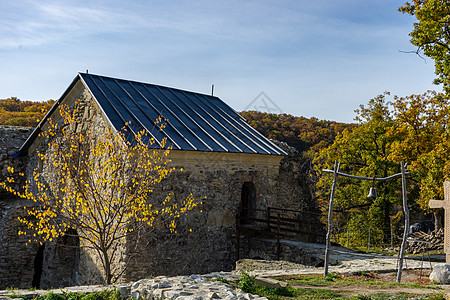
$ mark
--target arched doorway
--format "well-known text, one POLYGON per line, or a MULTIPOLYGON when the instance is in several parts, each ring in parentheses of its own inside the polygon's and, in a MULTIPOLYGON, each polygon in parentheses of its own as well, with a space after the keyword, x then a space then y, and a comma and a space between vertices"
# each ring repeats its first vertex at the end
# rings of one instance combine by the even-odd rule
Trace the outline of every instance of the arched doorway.
POLYGON ((35 288, 40 288, 40 284, 43 271, 44 252, 45 248, 45 244, 41 244, 43 245, 40 245, 37 251, 36 255, 34 259, 34 272, 32 282, 32 287, 35 288))
POLYGON ((254 209, 256 209, 256 190, 253 182, 248 181, 250 182, 245 182, 242 187, 241 193, 240 214, 241 220, 241 224, 251 224, 253 223, 251 219, 251 218, 255 217, 255 213, 254 209))

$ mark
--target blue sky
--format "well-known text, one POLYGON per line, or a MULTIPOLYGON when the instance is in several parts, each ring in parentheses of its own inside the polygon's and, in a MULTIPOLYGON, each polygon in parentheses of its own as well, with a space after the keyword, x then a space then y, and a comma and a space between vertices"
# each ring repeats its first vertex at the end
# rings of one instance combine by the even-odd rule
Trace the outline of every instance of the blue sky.
POLYGON ((14 96, 24 100, 43 100, 59 98, 78 72, 88 69, 90 73, 158 84, 209 94, 214 83, 215 94, 238 111, 272 101, 271 111, 322 119, 351 122, 359 105, 386 91, 399 96, 422 93, 429 89, 442 90, 433 84, 434 69, 433 60, 399 52, 416 50, 408 41, 414 18, 397 12, 403 1, 389 0, 314 0, 260 0, 256 1, 216 0, 171 0, 63 0, 54 1, 0 0, 0 99, 14 96), (253 100, 262 92, 269 98, 253 100))

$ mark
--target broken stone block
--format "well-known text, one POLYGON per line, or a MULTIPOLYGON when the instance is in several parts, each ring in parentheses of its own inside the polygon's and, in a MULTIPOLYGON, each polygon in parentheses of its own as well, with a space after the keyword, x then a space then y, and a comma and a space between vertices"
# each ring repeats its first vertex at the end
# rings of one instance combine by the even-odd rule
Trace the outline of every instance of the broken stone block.
POLYGON ((443 264, 438 264, 434 266, 432 271, 429 277, 431 281, 438 282, 436 283, 443 284, 449 284, 450 282, 450 265, 442 263, 443 264))

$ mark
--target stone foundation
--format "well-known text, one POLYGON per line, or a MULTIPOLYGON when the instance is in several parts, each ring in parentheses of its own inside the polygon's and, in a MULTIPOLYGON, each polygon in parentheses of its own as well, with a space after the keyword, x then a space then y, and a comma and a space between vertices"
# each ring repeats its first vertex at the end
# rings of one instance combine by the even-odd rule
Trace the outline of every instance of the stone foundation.
MULTIPOLYGON (((248 234, 241 236, 240 245, 240 258, 242 259, 246 258, 250 259, 269 260, 277 260, 277 240, 272 238, 256 237, 248 234)), ((308 266, 316 266, 321 264, 324 261, 316 255, 308 252, 307 250, 303 249, 294 243, 290 243, 290 241, 281 239, 280 242, 280 255, 279 260, 291 262, 308 266)))

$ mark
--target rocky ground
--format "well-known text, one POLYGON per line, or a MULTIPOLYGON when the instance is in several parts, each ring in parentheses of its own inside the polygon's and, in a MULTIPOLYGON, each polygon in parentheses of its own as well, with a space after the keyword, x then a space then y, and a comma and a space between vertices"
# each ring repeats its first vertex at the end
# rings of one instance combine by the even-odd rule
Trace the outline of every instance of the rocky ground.
MULTIPOLYGON (((101 289, 112 288, 117 289, 124 295, 133 295, 137 298, 144 298, 150 295, 157 295, 156 299, 177 299, 181 300, 196 299, 256 299, 253 296, 231 288, 219 282, 211 282, 210 280, 217 277, 221 277, 231 281, 237 280, 243 270, 251 274, 262 278, 301 274, 322 274, 324 271, 323 267, 312 267, 285 261, 261 260, 244 259, 237 262, 236 270, 232 272, 222 272, 199 276, 199 275, 171 277, 160 277, 152 279, 145 279, 135 283, 113 286, 103 286, 75 287, 53 290, 60 293, 64 291, 87 293, 101 289)), ((397 257, 374 254, 363 254, 338 246, 331 246, 329 272, 339 274, 343 276, 351 276, 362 271, 371 272, 378 274, 392 280, 397 269, 398 261, 397 257)), ((424 260, 420 258, 407 258, 403 264, 406 269, 422 270, 425 274, 429 274, 431 267, 437 263, 424 260)), ((0 299, 7 299, 6 295, 26 296, 30 297, 50 292, 44 291, 13 290, 15 291, 0 291, 0 299)), ((323 257, 324 249, 323 245, 300 243, 299 246, 308 248, 309 253, 323 257)), ((405 272, 404 279, 417 280, 417 273, 405 272)), ((411 289, 400 289, 399 292, 424 293, 423 291, 411 289)), ((371 293, 370 289, 365 291, 360 288, 356 288, 355 293, 371 293)), ((440 259, 445 260, 444 255, 440 259)), ((353 291, 349 291, 350 296, 353 291)))
MULTIPOLYGON (((341 274, 358 272, 362 270, 367 271, 371 271, 394 272, 398 266, 398 258, 395 256, 388 256, 377 254, 368 254, 356 252, 344 247, 338 246, 331 246, 329 258, 330 263, 329 272, 341 274)), ((284 275, 307 274, 318 274, 323 273, 323 267, 314 267, 282 261, 264 260, 253 260, 245 259, 237 262, 236 270, 246 270, 255 275, 266 277, 284 275)), ((445 255, 434 256, 433 262, 429 260, 427 255, 405 259, 403 263, 404 268, 409 269, 430 269, 439 260, 445 263, 445 255)), ((314 255, 322 259, 324 256, 324 245, 295 242, 298 247, 304 247, 310 255, 314 255)))

